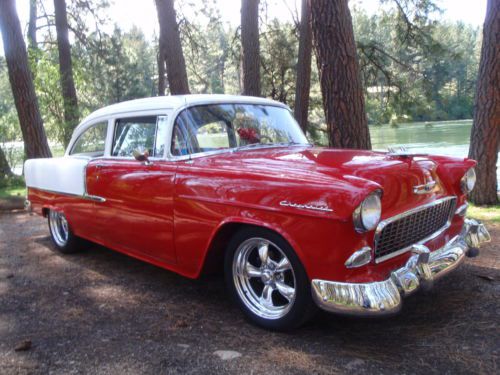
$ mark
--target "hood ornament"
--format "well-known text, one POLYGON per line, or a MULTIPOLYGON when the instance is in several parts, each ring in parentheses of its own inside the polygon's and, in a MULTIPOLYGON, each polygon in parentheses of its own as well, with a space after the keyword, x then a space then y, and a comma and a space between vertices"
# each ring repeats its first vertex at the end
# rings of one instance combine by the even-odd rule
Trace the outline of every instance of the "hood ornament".
POLYGON ((428 154, 424 153, 419 153, 411 152, 407 147, 403 146, 389 146, 386 155, 390 157, 408 158, 412 158, 409 160, 413 160, 414 157, 424 157, 424 158, 428 157, 428 154))
POLYGON ((414 194, 420 195, 423 194, 429 194, 434 192, 437 190, 438 186, 437 182, 434 180, 429 170, 425 170, 423 171, 424 175, 424 184, 414 186, 413 189, 414 194))
POLYGON ((415 155, 409 151, 407 147, 403 146, 389 146, 387 155, 390 156, 403 157, 407 157, 415 155))
POLYGON ((436 181, 429 181, 429 182, 425 184, 419 185, 414 186, 413 189, 414 194, 420 195, 423 194, 428 194, 433 193, 437 185, 436 181))

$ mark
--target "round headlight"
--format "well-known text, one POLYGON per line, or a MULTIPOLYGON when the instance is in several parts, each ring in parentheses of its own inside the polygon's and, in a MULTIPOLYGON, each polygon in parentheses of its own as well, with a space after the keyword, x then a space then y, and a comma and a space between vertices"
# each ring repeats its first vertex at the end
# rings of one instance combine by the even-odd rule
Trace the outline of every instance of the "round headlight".
POLYGON ((476 174, 474 168, 469 168, 461 180, 461 187, 462 191, 466 194, 470 193, 473 189, 475 185, 476 181, 476 174))
POLYGON ((377 192, 369 195, 356 209, 353 214, 353 218, 354 224, 356 231, 361 232, 365 232, 374 229, 380 221, 381 213, 381 205, 380 194, 377 192))

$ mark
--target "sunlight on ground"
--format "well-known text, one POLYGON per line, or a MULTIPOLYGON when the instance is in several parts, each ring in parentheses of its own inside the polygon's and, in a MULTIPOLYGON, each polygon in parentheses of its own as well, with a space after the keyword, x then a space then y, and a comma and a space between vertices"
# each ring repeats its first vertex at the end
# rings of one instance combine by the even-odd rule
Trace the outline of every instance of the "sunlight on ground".
POLYGON ((500 206, 483 207, 471 205, 468 209, 467 216, 478 220, 491 222, 500 223, 500 206))

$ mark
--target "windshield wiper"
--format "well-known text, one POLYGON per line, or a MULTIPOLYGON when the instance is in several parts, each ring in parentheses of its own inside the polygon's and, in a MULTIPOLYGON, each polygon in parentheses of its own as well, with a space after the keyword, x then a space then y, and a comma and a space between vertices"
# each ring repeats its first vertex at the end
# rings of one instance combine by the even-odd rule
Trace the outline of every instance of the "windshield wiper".
POLYGON ((292 141, 288 142, 266 143, 257 143, 249 144, 241 146, 235 148, 235 151, 237 151, 249 149, 261 148, 278 147, 283 147, 299 145, 308 146, 312 146, 312 144, 308 143, 303 143, 292 141))
POLYGON ((273 147, 277 144, 273 143, 264 144, 260 143, 251 143, 253 144, 249 144, 241 146, 235 148, 235 151, 239 151, 241 150, 259 148, 273 147))

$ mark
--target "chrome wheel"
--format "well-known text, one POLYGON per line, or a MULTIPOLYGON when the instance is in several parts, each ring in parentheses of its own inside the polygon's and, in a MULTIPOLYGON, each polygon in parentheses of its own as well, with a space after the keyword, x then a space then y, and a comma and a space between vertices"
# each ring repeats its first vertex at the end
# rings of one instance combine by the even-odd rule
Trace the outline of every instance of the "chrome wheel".
POLYGON ((288 313, 294 304, 296 296, 296 280, 293 268, 285 253, 275 244, 263 238, 250 238, 239 245, 234 255, 232 267, 233 281, 240 299, 248 309, 261 318, 270 319, 280 319, 288 313))
POLYGON ((53 238, 56 244, 60 247, 64 247, 68 243, 69 235, 69 230, 68 223, 64 215, 64 214, 51 210, 49 213, 49 218, 50 230, 53 238))

